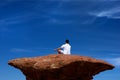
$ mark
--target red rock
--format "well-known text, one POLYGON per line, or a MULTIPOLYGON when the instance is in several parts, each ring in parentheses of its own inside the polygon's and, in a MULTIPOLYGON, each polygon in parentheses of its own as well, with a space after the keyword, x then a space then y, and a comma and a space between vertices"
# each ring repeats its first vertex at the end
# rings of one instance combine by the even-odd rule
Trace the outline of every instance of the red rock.
POLYGON ((53 54, 52 55, 44 56, 29 58, 21 58, 12 60, 8 62, 8 64, 15 67, 16 68, 20 69, 26 77, 26 80, 92 80, 94 75, 95 75, 101 72, 106 70, 110 70, 114 68, 114 66, 102 60, 99 60, 92 58, 84 56, 72 55, 53 54))

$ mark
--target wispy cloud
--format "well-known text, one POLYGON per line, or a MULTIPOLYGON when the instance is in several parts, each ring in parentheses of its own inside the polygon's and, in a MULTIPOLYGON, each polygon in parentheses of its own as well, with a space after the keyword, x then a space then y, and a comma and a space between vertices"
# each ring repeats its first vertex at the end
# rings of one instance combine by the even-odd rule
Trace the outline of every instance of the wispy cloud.
POLYGON ((11 3, 18 1, 21 1, 19 0, 4 0, 0 1, 0 7, 5 6, 11 3))
POLYGON ((20 23, 20 20, 17 20, 17 18, 8 18, 4 19, 1 19, 0 21, 0 25, 3 26, 7 25, 20 23))
POLYGON ((46 0, 49 1, 66 1, 64 2, 73 1, 120 1, 118 0, 46 0))
POLYGON ((17 48, 13 48, 9 51, 14 52, 29 52, 30 53, 35 51, 27 49, 17 48))
POLYGON ((66 20, 55 18, 51 18, 47 20, 46 19, 46 23, 51 24, 55 24, 59 25, 66 24, 70 24, 74 22, 73 20, 66 20))
POLYGON ((120 0, 86 0, 89 1, 99 1, 103 2, 104 1, 104 2, 107 1, 107 2, 114 1, 118 1, 120 0))
POLYGON ((120 56, 120 53, 119 55, 120 51, 119 53, 115 53, 109 54, 112 56, 120 56))
POLYGON ((68 1, 66 0, 45 0, 48 1, 68 1))
POLYGON ((120 56, 120 50, 118 49, 111 49, 99 48, 100 49, 96 48, 90 48, 87 50, 92 51, 101 52, 112 53, 119 54, 120 56))
POLYGON ((115 66, 120 67, 120 57, 116 58, 108 58, 103 60, 105 60, 109 62, 115 66))
POLYGON ((11 32, 11 30, 7 27, 2 27, 1 25, 0 30, 0 32, 11 32))
POLYGON ((97 17, 105 17, 115 19, 120 19, 120 7, 115 7, 107 10, 105 10, 98 12, 100 11, 96 12, 91 12, 88 14, 93 15, 97 17))
POLYGON ((6 18, 0 19, 0 26, 4 26, 11 25, 18 24, 22 22, 24 22, 28 20, 30 20, 30 18, 32 19, 34 17, 30 17, 33 15, 33 13, 27 13, 25 14, 21 15, 23 14, 19 15, 13 16, 6 18))
POLYGON ((40 52, 38 53, 43 52, 47 52, 48 50, 53 51, 55 49, 49 48, 45 48, 37 47, 34 47, 30 48, 12 48, 11 47, 10 52, 17 53, 35 53, 40 52))
MULTIPOLYGON (((120 1, 118 0, 97 0, 100 1, 120 1)), ((94 1, 95 1, 96 0, 94 0, 94 1)))

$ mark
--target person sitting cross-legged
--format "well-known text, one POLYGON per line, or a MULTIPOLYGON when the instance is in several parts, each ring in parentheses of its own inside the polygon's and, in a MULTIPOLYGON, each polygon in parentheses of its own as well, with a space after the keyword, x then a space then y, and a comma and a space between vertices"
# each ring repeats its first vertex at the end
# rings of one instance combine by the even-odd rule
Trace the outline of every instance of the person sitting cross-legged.
POLYGON ((59 54, 71 54, 71 45, 69 44, 69 40, 67 40, 66 39, 65 44, 64 43, 61 47, 57 48, 58 55, 59 54))

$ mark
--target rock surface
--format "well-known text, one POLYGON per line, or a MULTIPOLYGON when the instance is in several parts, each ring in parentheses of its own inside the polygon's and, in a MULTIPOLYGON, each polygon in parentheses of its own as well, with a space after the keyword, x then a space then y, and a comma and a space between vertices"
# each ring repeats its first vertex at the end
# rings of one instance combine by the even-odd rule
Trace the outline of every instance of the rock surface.
POLYGON ((16 68, 20 69, 26 77, 26 80, 92 80, 94 75, 98 74, 98 73, 106 70, 110 70, 114 68, 114 66, 104 61, 84 56, 72 55, 55 54, 50 54, 52 55, 44 56, 29 58, 21 58, 12 60, 8 62, 8 64, 15 67, 16 68))

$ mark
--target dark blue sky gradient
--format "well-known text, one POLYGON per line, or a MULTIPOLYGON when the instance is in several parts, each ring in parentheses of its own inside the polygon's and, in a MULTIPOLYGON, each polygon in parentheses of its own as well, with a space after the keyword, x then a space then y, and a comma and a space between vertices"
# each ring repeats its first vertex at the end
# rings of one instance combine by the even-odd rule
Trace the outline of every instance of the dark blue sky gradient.
POLYGON ((60 46, 64 43, 65 39, 69 39, 72 47, 72 54, 75 55, 82 55, 104 60, 112 64, 116 67, 114 70, 108 71, 101 73, 94 77, 94 80, 111 80, 118 79, 120 78, 119 73, 120 75, 119 69, 120 71, 120 26, 120 0, 3 0, 1 1, 0 2, 0 54, 1 52, 0 59, 1 61, 0 66, 1 64, 0 71, 0 75, 1 80, 10 80, 8 79, 15 80, 25 80, 25 78, 20 71, 16 69, 9 66, 8 66, 7 62, 12 59, 18 58, 29 57, 39 56, 52 54, 56 54, 56 52, 52 49, 54 49, 60 46))

